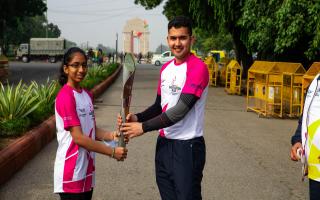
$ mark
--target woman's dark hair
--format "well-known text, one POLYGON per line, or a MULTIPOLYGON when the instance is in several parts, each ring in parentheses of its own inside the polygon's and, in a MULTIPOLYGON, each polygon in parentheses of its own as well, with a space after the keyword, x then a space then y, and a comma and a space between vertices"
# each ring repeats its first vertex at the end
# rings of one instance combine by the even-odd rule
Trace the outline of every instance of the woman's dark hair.
POLYGON ((62 86, 66 84, 68 79, 67 75, 64 72, 64 65, 68 65, 69 63, 72 59, 75 53, 79 53, 83 55, 87 63, 87 57, 84 51, 81 49, 77 47, 70 47, 65 53, 63 57, 62 63, 59 72, 60 70, 59 77, 59 84, 62 86))
POLYGON ((192 36, 192 22, 188 17, 184 16, 177 16, 175 17, 171 20, 170 21, 168 24, 168 32, 172 27, 177 28, 186 27, 188 30, 190 36, 192 36))

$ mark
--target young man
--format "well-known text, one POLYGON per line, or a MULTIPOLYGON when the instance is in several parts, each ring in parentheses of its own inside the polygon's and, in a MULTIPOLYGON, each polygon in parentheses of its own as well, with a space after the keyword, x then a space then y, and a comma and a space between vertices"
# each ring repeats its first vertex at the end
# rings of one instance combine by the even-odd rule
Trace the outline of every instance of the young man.
POLYGON ((190 52, 190 48, 194 40, 192 33, 191 21, 187 18, 182 16, 175 18, 168 23, 168 31, 167 42, 175 58, 162 66, 158 83, 157 95, 155 103, 144 111, 137 114, 128 114, 127 119, 128 123, 124 123, 121 129, 130 138, 139 136, 146 132, 158 129, 160 134, 157 140, 156 153, 155 157, 156 179, 162 200, 163 199, 195 200, 202 199, 201 192, 201 184, 205 162, 205 156, 206 152, 203 134, 204 113, 206 97, 207 97, 209 75, 207 67, 204 63, 190 52))
POLYGON ((292 136, 291 141, 292 146, 291 151, 291 158, 293 161, 297 161, 300 159, 305 162, 307 173, 309 180, 309 192, 310 200, 319 200, 320 198, 320 138, 320 101, 319 88, 320 74, 318 74, 311 83, 307 91, 306 96, 304 102, 304 106, 303 113, 298 122, 298 126, 294 135, 292 136))

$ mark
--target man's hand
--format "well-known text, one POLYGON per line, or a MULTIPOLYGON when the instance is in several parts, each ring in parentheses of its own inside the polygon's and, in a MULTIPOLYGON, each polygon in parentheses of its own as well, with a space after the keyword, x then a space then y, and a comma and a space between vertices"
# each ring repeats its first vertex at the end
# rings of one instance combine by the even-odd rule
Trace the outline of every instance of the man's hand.
MULTIPOLYGON (((135 114, 129 113, 126 117, 126 122, 137 122, 138 120, 137 116, 135 114)), ((120 114, 118 114, 117 118, 117 122, 118 128, 120 128, 122 124, 123 123, 122 118, 120 114)))
MULTIPOLYGON (((119 141, 120 136, 120 132, 119 131, 115 131, 114 133, 114 137, 113 137, 115 141, 119 141)), ((129 137, 125 135, 124 136, 124 141, 127 145, 129 141, 129 137)))
POLYGON ((142 123, 136 122, 132 122, 128 123, 123 123, 121 129, 120 127, 120 131, 124 132, 124 135, 129 137, 130 138, 136 137, 141 135, 143 134, 142 123))
POLYGON ((297 150, 300 148, 302 148, 302 143, 298 142, 296 143, 292 146, 290 154, 291 160, 296 161, 298 161, 300 158, 299 154, 298 156, 297 154, 297 150))

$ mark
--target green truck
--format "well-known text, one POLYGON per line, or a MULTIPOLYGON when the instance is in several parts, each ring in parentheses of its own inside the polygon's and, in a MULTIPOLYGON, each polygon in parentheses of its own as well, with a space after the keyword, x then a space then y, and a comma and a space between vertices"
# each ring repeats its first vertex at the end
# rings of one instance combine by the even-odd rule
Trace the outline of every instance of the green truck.
POLYGON ((19 48, 17 50, 16 54, 16 58, 17 60, 21 60, 23 62, 28 62, 32 60, 46 60, 52 63, 54 63, 62 59, 63 56, 66 48, 66 40, 63 38, 30 38, 30 43, 26 43, 20 44, 19 48))

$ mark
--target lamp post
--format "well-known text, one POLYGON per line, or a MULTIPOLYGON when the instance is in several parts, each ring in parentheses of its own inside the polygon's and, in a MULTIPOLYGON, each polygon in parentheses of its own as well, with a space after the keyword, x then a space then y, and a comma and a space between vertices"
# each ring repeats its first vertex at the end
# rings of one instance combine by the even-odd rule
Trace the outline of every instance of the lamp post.
POLYGON ((117 63, 118 51, 118 33, 116 33, 116 54, 115 58, 117 59, 115 59, 117 63))
POLYGON ((45 15, 46 21, 46 31, 45 29, 46 33, 46 38, 48 38, 48 16, 47 18, 48 14, 47 10, 48 10, 47 4, 47 0, 44 0, 47 8, 45 15))

